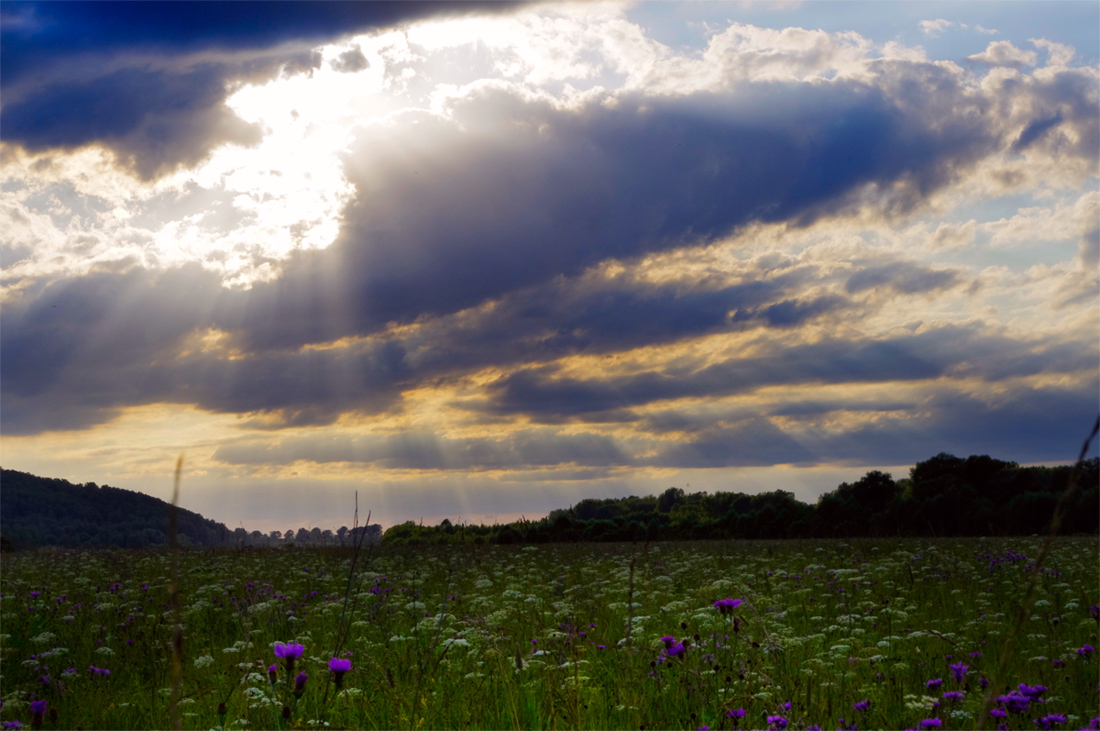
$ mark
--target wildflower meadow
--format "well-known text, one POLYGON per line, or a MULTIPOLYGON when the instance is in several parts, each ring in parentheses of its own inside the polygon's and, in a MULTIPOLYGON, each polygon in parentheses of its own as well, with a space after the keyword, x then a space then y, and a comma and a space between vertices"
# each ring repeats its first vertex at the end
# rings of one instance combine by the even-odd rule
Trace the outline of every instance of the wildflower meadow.
POLYGON ((1095 537, 1059 539, 1039 566, 1040 539, 717 541, 690 543, 435 547, 393 546, 225 551, 183 551, 175 564, 167 551, 63 551, 18 553, 3 556, 0 647, 3 727, 114 729, 460 728, 719 729, 1098 728, 1100 696, 1098 545, 1095 537))

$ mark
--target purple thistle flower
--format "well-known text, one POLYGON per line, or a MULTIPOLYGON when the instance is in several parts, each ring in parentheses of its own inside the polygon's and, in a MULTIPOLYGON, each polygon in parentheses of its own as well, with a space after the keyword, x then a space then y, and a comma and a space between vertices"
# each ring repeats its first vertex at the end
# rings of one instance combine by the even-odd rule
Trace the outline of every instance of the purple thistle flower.
POLYGON ((1034 721, 1041 729, 1052 729, 1055 724, 1061 724, 1066 722, 1066 717, 1061 714, 1049 714, 1034 721))
POLYGON ((344 674, 351 670, 351 661, 347 659, 333 657, 329 663, 329 668, 333 673, 335 677, 335 682, 337 690, 341 689, 344 674))
POLYGON ((742 599, 727 598, 714 602, 714 606, 718 609, 721 614, 729 614, 742 603, 742 599))
POLYGON ((853 710, 865 713, 868 711, 870 704, 870 700, 868 699, 855 703, 853 706, 853 710))
POLYGON ((769 715, 767 718, 767 723, 775 729, 786 729, 788 725, 788 720, 782 716, 774 715, 769 715))
POLYGON ((962 662, 954 664, 950 664, 949 667, 952 672, 954 680, 958 683, 962 683, 963 679, 970 667, 962 662))
POLYGON ((988 689, 989 683, 988 679, 984 677, 979 677, 979 683, 983 691, 984 690, 988 689))
POLYGON ((923 719, 920 723, 920 728, 938 728, 942 727, 942 721, 937 718, 932 718, 928 719, 923 719))
POLYGON ((789 701, 786 702, 782 704, 782 708, 785 710, 791 710, 792 706, 791 702, 789 701))
POLYGON ((1081 656, 1088 657, 1094 652, 1095 652, 1095 648, 1088 644, 1086 644, 1077 650, 1077 654, 1081 656))
POLYGON ((685 652, 685 648, 682 642, 679 642, 667 649, 667 654, 671 657, 682 657, 685 652))
POLYGON ((47 701, 43 699, 36 701, 32 701, 30 704, 30 708, 32 715, 32 727, 37 728, 41 727, 43 723, 43 716, 46 710, 47 701))
POLYGON ((274 646, 274 653, 276 657, 287 659, 295 659, 301 656, 304 651, 304 646, 297 643, 289 643, 285 644, 276 642, 274 646))
POLYGON ((1031 698, 1038 698, 1043 693, 1049 689, 1045 686, 1040 685, 1030 686, 1022 682, 1018 687, 1020 693, 1031 698))
POLYGON ((1090 610, 1091 617, 1095 620, 1100 621, 1100 605, 1093 605, 1090 610))
POLYGON ((816 724, 812 724, 806 728, 806 731, 822 731, 822 727, 816 724))
POLYGON ((954 702, 960 701, 964 698, 964 694, 960 691, 952 691, 944 693, 943 698, 946 700, 950 700, 954 702))
POLYGON ((296 659, 301 656, 304 651, 304 646, 297 643, 275 643, 274 648, 274 654, 278 657, 283 658, 285 663, 288 675, 293 673, 296 659))
POLYGON ((1090 720, 1089 725, 1089 729, 1096 730, 1100 730, 1100 716, 1094 717, 1090 720))
POLYGON ((665 644, 666 649, 671 649, 674 643, 676 643, 676 638, 672 636, 666 636, 661 638, 661 642, 665 644))
POLYGON ((267 669, 269 681, 273 685, 277 682, 277 678, 278 670, 276 664, 272 664, 267 669))
POLYGON ((729 711, 726 715, 730 718, 734 718, 738 719, 742 718, 746 715, 746 711, 743 709, 736 709, 729 711))
POLYGON ((24 725, 19 721, 16 720, 12 721, 6 721, 2 723, 3 729, 17 729, 22 727, 24 725))
POLYGON ((1008 714, 1004 709, 999 708, 995 708, 990 710, 990 715, 996 718, 1001 719, 1006 718, 1008 714))
POLYGON ((304 691, 309 676, 304 672, 300 672, 295 679, 293 692, 296 697, 300 697, 304 691))
POLYGON ((1024 714, 1028 709, 1030 704, 1031 698, 1013 689, 1009 694, 998 696, 996 700, 1005 707, 1008 712, 1014 714, 1024 714))
POLYGON ((932 680, 926 681, 926 687, 930 690, 935 688, 939 688, 943 682, 941 678, 937 678, 932 680))

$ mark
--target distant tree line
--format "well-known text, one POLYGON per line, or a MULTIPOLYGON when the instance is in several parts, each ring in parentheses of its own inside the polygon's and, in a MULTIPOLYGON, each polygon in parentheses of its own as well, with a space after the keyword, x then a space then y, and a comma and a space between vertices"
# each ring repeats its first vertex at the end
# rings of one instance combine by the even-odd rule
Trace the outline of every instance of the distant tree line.
MULTIPOLYGON (((167 525, 169 503, 139 492, 92 483, 78 484, 6 469, 0 471, 0 546, 5 550, 43 546, 138 548, 168 544, 167 525)), ((368 541, 378 542, 383 534, 379 524, 349 529, 345 526, 335 531, 303 528, 272 532, 248 531, 242 527, 232 529, 192 511, 177 509, 177 541, 182 546, 223 547, 249 547, 294 545, 348 545, 364 532, 368 541)))
MULTIPOLYGON (((448 519, 433 527, 409 522, 389 528, 383 536, 383 543, 498 543, 502 544, 586 541, 642 541, 714 539, 753 539, 914 536, 1028 535, 1047 532, 1057 502, 1067 486, 1073 467, 1024 467, 985 456, 957 457, 942 453, 911 468, 909 477, 894 481, 890 474, 872 470, 855 483, 844 483, 820 497, 815 505, 805 504, 784 490, 752 495, 734 492, 690 493, 673 486, 657 496, 583 500, 568 509, 555 510, 542 520, 525 520, 502 525, 454 525, 448 519)), ((1085 461, 1078 485, 1065 509, 1060 532, 1094 534, 1100 531, 1100 459, 1085 461)))

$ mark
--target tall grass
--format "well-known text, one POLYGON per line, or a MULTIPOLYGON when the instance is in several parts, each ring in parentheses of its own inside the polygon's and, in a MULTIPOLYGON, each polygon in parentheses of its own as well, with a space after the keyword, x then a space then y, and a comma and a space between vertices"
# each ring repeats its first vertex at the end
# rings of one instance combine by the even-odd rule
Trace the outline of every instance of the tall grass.
MULTIPOLYGON (((1098 706, 1098 655, 1081 649, 1099 645, 1092 606, 1100 604, 1096 537, 1054 540, 1042 568, 1032 563, 1043 547, 1042 539, 715 542, 680 544, 469 548, 457 554, 435 549, 382 547, 365 556, 347 548, 180 553, 179 587, 186 653, 181 667, 179 717, 183 728, 495 728, 765 728, 769 717, 783 717, 792 728, 858 723, 859 728, 910 728, 925 719, 940 718, 944 728, 975 727, 982 722, 983 685, 1005 664, 998 694, 1024 683, 1045 685, 1045 702, 1007 720, 1012 728, 1035 728, 1033 721, 1059 713, 1067 716, 1066 728, 1087 725, 1098 706), (306 648, 296 667, 309 675, 304 692, 295 700, 292 679, 281 668, 274 686, 267 676, 275 642, 299 642, 306 648), (1010 652, 1006 642, 1031 581, 1036 601, 1010 652), (353 666, 337 692, 327 665, 335 654, 348 656, 353 666), (712 602, 727 597, 744 599, 732 615, 719 614, 712 602), (682 656, 670 657, 663 636, 689 641, 682 656), (949 665, 969 666, 957 683, 949 665), (956 689, 964 694, 957 702, 942 696, 956 689)), ((172 722, 171 558, 158 552, 69 552, 7 555, 2 559, 1 721, 30 723, 29 701, 46 698, 57 728, 168 728, 172 722)))

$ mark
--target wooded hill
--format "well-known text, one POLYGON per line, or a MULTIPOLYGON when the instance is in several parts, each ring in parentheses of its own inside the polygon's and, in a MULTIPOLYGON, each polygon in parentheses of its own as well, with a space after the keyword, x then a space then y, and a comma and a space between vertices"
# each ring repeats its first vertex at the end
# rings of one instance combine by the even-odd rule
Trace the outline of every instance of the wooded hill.
MULTIPOLYGON (((40 477, 28 473, 0 469, 0 534, 15 547, 51 545, 71 547, 138 547, 165 544, 169 503, 139 492, 91 483, 73 484, 65 480, 40 477)), ((233 534, 225 525, 205 518, 196 512, 179 509, 177 515, 177 534, 180 545, 213 546, 225 544, 233 534)))
MULTIPOLYGON (((726 539, 768 539, 822 537, 953 536, 1046 534, 1057 502, 1067 486, 1072 467, 1024 467, 985 456, 957 457, 942 453, 911 468, 909 477, 894 481, 891 475, 872 470, 854 484, 844 483, 820 497, 815 505, 805 504, 784 490, 752 495, 732 492, 690 493, 673 486, 658 496, 583 500, 570 508, 551 512, 546 519, 491 526, 457 526, 445 521, 438 526, 423 526, 410 522, 392 527, 384 534, 383 543, 482 543, 726 539)), ((1100 459, 1085 461, 1077 485, 1066 506, 1060 533, 1097 533, 1100 527, 1100 459)))
MULTIPOLYGON (((62 479, 47 478, 11 470, 0 470, 0 542, 5 550, 43 546, 139 548, 166 544, 169 503, 139 492, 92 483, 74 484, 62 479)), ((383 533, 378 523, 349 530, 343 526, 338 531, 301 528, 267 534, 238 527, 232 530, 195 512, 179 509, 177 515, 177 540, 181 546, 219 547, 305 545, 349 545, 362 532, 368 542, 377 542, 383 533)))

